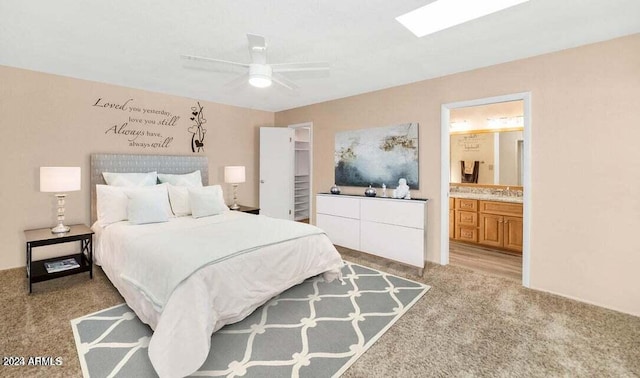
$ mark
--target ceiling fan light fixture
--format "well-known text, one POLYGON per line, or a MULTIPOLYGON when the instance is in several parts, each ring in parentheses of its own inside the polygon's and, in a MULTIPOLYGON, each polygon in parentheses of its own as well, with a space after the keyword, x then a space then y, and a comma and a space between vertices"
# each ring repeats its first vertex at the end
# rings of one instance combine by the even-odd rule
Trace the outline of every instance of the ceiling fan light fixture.
POLYGON ((269 87, 272 83, 272 81, 270 77, 261 75, 251 75, 249 79, 249 84, 255 87, 260 88, 264 88, 269 87))
POLYGON ((255 87, 260 88, 264 88, 269 87, 272 83, 272 69, 269 65, 263 64, 251 64, 249 72, 249 84, 255 87))

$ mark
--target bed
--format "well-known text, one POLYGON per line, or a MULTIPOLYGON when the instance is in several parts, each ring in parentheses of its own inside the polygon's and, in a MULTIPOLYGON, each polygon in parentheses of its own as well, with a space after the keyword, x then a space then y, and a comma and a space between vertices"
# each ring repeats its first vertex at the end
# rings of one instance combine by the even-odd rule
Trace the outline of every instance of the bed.
POLYGON ((102 226, 98 219, 96 185, 105 185, 102 172, 152 172, 182 174, 200 170, 203 185, 208 185, 208 164, 206 156, 170 156, 95 154, 91 156, 91 214, 95 240, 95 260, 140 319, 155 330, 149 344, 149 358, 160 377, 186 376, 196 371, 209 355, 211 334, 225 325, 240 321, 272 297, 310 277, 321 274, 329 281, 339 277, 342 260, 326 235, 313 226, 234 211, 224 211, 217 215, 194 218, 190 216, 172 217, 166 222, 135 225, 128 221, 121 221, 102 226))

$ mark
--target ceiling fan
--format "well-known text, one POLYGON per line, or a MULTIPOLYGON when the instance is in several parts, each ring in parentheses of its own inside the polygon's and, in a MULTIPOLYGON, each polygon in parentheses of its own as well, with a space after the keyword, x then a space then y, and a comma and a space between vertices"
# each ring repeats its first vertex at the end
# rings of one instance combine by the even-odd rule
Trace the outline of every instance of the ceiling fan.
POLYGON ((283 63, 269 64, 266 57, 267 45, 264 37, 259 35, 251 34, 247 34, 249 51, 251 58, 251 63, 244 63, 191 55, 181 55, 182 59, 193 61, 204 62, 213 69, 219 69, 225 71, 234 68, 236 69, 240 67, 246 69, 245 73, 232 81, 228 85, 238 84, 248 79, 249 84, 255 87, 262 88, 268 87, 274 82, 288 89, 293 90, 297 88, 297 84, 284 76, 282 73, 329 72, 329 64, 325 62, 311 62, 283 63))

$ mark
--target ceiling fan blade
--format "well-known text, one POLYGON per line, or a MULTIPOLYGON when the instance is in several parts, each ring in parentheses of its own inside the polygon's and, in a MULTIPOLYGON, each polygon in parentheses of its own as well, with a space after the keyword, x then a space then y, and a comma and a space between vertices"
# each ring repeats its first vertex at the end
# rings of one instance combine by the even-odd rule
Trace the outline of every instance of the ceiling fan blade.
POLYGON ((249 68, 249 64, 204 57, 199 56, 187 55, 181 55, 182 59, 194 64, 194 66, 188 68, 206 69, 213 70, 221 72, 230 72, 234 73, 243 72, 249 68))
POLYGON ((230 81, 224 84, 224 86, 233 89, 240 87, 244 85, 248 84, 249 73, 244 73, 246 74, 241 75, 230 81))
POLYGON ((293 90, 297 90, 299 87, 296 83, 288 79, 282 75, 273 72, 272 77, 272 81, 288 89, 293 90))
POLYGON ((252 34, 247 34, 247 38, 249 43, 249 50, 251 57, 252 63, 259 64, 266 64, 266 51, 267 47, 265 39, 263 36, 252 34))
POLYGON ((295 72, 318 71, 329 71, 330 67, 328 63, 324 62, 300 62, 296 63, 292 63, 270 64, 274 72, 295 72))

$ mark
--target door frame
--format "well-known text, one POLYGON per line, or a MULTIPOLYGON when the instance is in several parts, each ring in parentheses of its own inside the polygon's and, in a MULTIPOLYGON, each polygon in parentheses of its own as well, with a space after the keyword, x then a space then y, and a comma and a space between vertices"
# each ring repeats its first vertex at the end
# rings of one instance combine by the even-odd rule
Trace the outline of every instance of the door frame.
MULTIPOLYGON (((314 192, 313 187, 313 181, 314 177, 313 172, 313 152, 314 148, 313 143, 313 122, 308 122, 298 123, 296 124, 288 125, 288 128, 292 129, 303 128, 309 128, 309 225, 313 217, 313 210, 314 206, 313 201, 314 196, 313 195, 314 192)), ((295 218, 295 204, 294 206, 294 220, 295 218)))
POLYGON ((523 247, 522 285, 530 288, 530 260, 531 250, 530 246, 532 210, 531 201, 532 197, 531 160, 531 134, 532 125, 531 114, 531 92, 517 93, 471 100, 449 103, 441 105, 441 177, 440 200, 441 206, 440 265, 449 265, 449 202, 450 180, 450 110, 459 108, 522 100, 524 109, 523 154, 523 247))

